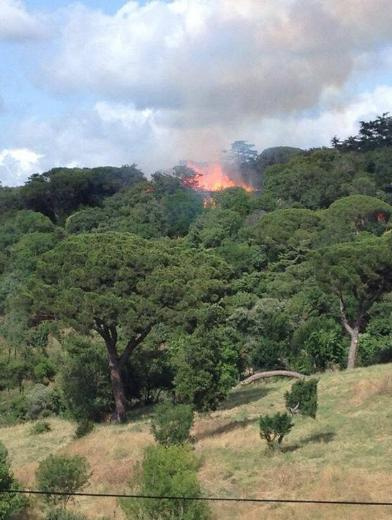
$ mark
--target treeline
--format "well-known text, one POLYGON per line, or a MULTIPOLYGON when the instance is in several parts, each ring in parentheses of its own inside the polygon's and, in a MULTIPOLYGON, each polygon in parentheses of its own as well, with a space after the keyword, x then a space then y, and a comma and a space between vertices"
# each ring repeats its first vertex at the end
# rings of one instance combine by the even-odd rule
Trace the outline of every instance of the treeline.
POLYGON ((148 181, 136 167, 81 169, 56 169, 32 177, 20 188, 0 187, 0 237, 1 387, 0 416, 2 423, 61 413, 80 421, 124 420, 130 408, 166 397, 200 411, 215 409, 235 384, 255 370, 288 369, 310 374, 325 370, 392 361, 392 235, 390 230, 392 170, 392 148, 386 139, 377 140, 372 132, 368 145, 355 150, 335 139, 334 147, 304 151, 284 148, 247 160, 246 171, 251 167, 262 192, 249 193, 237 187, 213 193, 207 205, 188 177, 183 179, 179 168, 174 176, 159 171, 148 181))

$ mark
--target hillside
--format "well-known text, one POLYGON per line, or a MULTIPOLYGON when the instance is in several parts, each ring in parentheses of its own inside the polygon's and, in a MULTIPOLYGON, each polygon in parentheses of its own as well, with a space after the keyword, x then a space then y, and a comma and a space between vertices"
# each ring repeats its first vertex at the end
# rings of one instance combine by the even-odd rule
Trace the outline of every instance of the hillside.
MULTIPOLYGON (((292 384, 286 380, 256 384, 233 391, 218 411, 196 418, 193 434, 196 440, 195 448, 202 460, 199 476, 206 494, 216 496, 313 498, 322 499, 389 500, 392 481, 392 413, 390 405, 392 394, 392 364, 357 369, 349 372, 329 372, 320 376, 319 391, 319 412, 316 420, 296 418, 296 425, 284 444, 283 453, 271 456, 267 454, 258 432, 258 418, 260 414, 283 409, 283 393, 292 384)), ((49 418, 53 431, 36 436, 30 435, 31 423, 0 428, 0 439, 8 447, 15 474, 26 487, 34 487, 34 471, 38 462, 50 453, 59 452, 84 455, 91 465, 93 473, 88 490, 96 492, 128 492, 134 466, 142 457, 143 448, 153 441, 149 431, 149 410, 123 425, 100 425, 88 436, 79 440, 73 440, 74 425, 58 418, 49 418)), ((217 518, 255 520, 266 514, 269 519, 339 519, 344 518, 367 519, 370 514, 376 514, 378 519, 391 518, 392 512, 385 508, 370 509, 365 507, 254 505, 220 503, 212 506, 217 518)), ((114 499, 80 499, 80 508, 91 518, 124 518, 114 499)))

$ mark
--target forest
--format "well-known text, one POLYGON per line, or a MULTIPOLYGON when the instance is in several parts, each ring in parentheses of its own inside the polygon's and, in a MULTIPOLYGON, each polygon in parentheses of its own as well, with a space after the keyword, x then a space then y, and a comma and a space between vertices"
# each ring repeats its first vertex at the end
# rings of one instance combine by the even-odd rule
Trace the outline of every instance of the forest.
POLYGON ((390 219, 392 210, 392 117, 385 113, 372 122, 362 122, 359 135, 345 140, 333 139, 331 148, 303 150, 280 147, 257 154, 245 141, 237 142, 230 159, 256 189, 251 192, 237 186, 206 193, 198 188, 198 174, 184 165, 167 172, 157 172, 148 180, 136 166, 85 168, 58 168, 32 176, 22 187, 0 187, 0 242, 1 382, 0 420, 3 425, 51 414, 65 414, 77 420, 124 421, 130 409, 169 397, 176 402, 190 404, 198 411, 214 410, 234 386, 248 376, 262 370, 294 370, 304 375, 392 361, 392 239, 390 219))
MULTIPOLYGON (((392 117, 385 113, 373 121, 361 122, 359 135, 342 140, 333 137, 330 147, 305 150, 287 147, 270 148, 259 154, 246 141, 236 141, 224 158, 224 170, 215 168, 228 185, 212 190, 204 167, 185 163, 147 178, 135 165, 89 168, 58 168, 31 176, 22 187, 0 186, 0 425, 4 428, 31 422, 33 435, 52 431, 47 418, 58 417, 76 424, 75 438, 87 436, 98 423, 129 423, 138 411, 157 405, 150 425, 158 446, 146 447, 137 489, 144 495, 201 496, 196 474, 199 463, 188 443, 194 418, 218 409, 235 386, 268 375, 294 375, 298 380, 284 396, 287 412, 260 416, 260 435, 272 452, 281 449, 282 440, 292 430, 295 414, 316 418, 318 378, 323 374, 392 362, 392 117)), ((47 497, 50 508, 46 520, 76 520, 83 517, 65 508, 73 492, 83 489, 90 477, 87 461, 82 457, 51 454, 36 469, 36 484, 47 497), (64 493, 59 498, 48 493, 56 489, 64 493)), ((127 518, 210 519, 208 505, 169 500, 164 504, 152 500, 139 505, 129 502, 121 504, 127 518)), ((0 519, 9 519, 27 507, 24 498, 10 492, 19 488, 10 471, 7 450, 0 441, 0 519)))

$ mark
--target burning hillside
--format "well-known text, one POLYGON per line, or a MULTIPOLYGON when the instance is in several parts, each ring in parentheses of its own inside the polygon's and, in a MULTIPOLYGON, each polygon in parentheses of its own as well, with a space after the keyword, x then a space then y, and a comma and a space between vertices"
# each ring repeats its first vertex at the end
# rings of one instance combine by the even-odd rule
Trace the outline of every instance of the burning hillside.
POLYGON ((221 163, 217 162, 213 163, 200 163, 192 161, 187 161, 186 166, 196 172, 197 189, 204 191, 219 191, 219 190, 231 187, 240 187, 248 191, 253 191, 254 187, 239 179, 235 179, 227 173, 221 163))

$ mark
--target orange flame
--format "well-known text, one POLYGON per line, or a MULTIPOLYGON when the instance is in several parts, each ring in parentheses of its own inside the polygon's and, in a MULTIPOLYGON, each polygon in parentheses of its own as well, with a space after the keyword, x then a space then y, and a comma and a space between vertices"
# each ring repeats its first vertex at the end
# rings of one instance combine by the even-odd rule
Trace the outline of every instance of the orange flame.
POLYGON ((254 191, 253 187, 242 181, 237 181, 232 179, 226 175, 221 164, 217 162, 215 163, 202 164, 192 161, 187 161, 187 167, 195 171, 197 175, 198 188, 207 191, 217 191, 231 187, 240 187, 248 191, 254 191))

